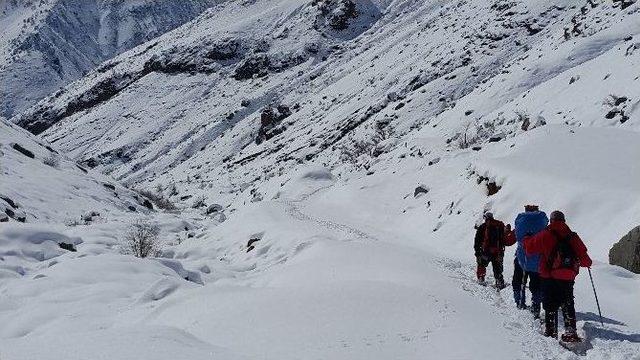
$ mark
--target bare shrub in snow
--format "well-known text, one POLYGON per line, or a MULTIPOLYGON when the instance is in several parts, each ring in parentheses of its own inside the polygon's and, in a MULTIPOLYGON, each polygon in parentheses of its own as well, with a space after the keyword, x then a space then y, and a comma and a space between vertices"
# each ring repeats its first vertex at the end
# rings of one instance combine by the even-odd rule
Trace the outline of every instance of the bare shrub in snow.
POLYGON ((160 193, 156 193, 146 190, 136 190, 139 194, 145 197, 155 204, 157 208, 170 211, 177 210, 177 207, 170 200, 166 198, 160 193))
POLYGON ((50 155, 43 159, 43 163, 54 168, 58 168, 59 167, 60 159, 59 155, 55 154, 56 153, 51 153, 50 155))
POLYGON ((175 196, 179 193, 175 184, 176 183, 171 183, 169 186, 169 196, 175 196))
POLYGON ((466 122, 461 132, 457 135, 458 143, 458 147, 461 149, 465 149, 481 143, 493 137, 496 132, 496 120, 489 120, 481 123, 477 120, 466 122))
POLYGON ((160 244, 159 237, 160 230, 159 226, 152 224, 146 220, 138 220, 131 224, 126 234, 125 234, 123 247, 125 253, 133 255, 140 258, 144 258, 150 256, 154 256, 160 249, 160 244))
POLYGON ((516 110, 516 115, 517 119, 516 122, 521 124, 521 128, 523 131, 527 131, 531 125, 531 121, 529 115, 523 112, 517 111, 516 110))

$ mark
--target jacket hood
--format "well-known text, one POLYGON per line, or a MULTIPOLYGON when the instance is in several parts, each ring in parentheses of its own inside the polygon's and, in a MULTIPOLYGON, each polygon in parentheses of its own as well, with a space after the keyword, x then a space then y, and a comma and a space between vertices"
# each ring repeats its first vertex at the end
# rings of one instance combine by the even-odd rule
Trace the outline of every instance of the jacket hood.
POLYGON ((549 225, 550 230, 559 234, 562 236, 564 236, 568 235, 571 231, 571 230, 565 222, 559 221, 552 221, 549 225))

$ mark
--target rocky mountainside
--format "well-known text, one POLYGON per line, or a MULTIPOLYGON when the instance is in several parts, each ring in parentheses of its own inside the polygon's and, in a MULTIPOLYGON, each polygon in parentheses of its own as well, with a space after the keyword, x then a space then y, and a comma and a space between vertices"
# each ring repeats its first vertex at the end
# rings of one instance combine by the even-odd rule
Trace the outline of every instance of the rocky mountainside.
POLYGON ((39 100, 71 82, 81 77, 101 63, 121 53, 177 27, 191 20, 211 6, 222 1, 210 0, 172 1, 162 0, 122 0, 116 1, 86 0, 7 0, 0 3, 0 26, 3 30, 0 39, 0 93, 1 100, 0 115, 7 117, 24 110, 39 100))
POLYGON ((239 196, 248 201, 262 198, 267 188, 285 181, 282 177, 301 163, 314 161, 347 173, 354 171, 373 172, 417 156, 432 164, 447 154, 467 149, 480 150, 485 143, 503 142, 547 124, 606 127, 635 130, 639 127, 640 81, 637 73, 640 24, 638 3, 614 1, 491 1, 428 2, 420 1, 325 1, 269 0, 225 3, 191 23, 105 63, 80 80, 60 90, 12 120, 52 142, 79 161, 129 183, 162 188, 176 185, 188 192, 217 193, 228 202, 239 196))
MULTIPOLYGON (((578 356, 540 334, 540 322, 514 304, 510 287, 501 292, 476 284, 473 229, 486 211, 511 224, 525 204, 537 204, 543 211, 564 210, 569 226, 582 237, 594 262, 591 270, 604 316, 600 319, 589 277, 583 269, 575 283, 578 334, 585 338, 586 359, 636 358, 640 350, 639 276, 607 262, 611 245, 638 225, 640 212, 640 3, 633 0, 244 0, 223 2, 182 26, 120 54, 7 120, 31 131, 31 136, 11 124, 1 128, 1 193, 31 213, 24 224, 12 221, 0 228, 0 324, 2 359, 85 359, 89 358, 192 359, 423 359, 427 357, 450 359, 573 359, 578 356), (137 224, 144 224, 157 252, 143 259, 125 251, 137 224), (60 225, 66 217, 95 208, 107 215, 85 224, 60 225), (147 212, 129 189, 137 189, 172 211, 147 212), (65 161, 60 174, 45 163, 55 149, 65 161), (76 244, 77 252, 60 251, 60 239, 76 244), (59 338, 74 339, 73 347, 60 346, 59 338), (34 152, 33 158, 12 144, 34 152)), ((513 272, 513 248, 505 250, 505 277, 513 272)))

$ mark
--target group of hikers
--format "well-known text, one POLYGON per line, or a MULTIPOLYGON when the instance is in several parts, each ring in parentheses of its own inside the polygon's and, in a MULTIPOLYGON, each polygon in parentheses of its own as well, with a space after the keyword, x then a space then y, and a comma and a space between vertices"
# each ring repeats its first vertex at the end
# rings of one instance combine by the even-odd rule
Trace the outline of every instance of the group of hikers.
POLYGON ((541 304, 544 309, 544 336, 558 338, 558 309, 562 309, 565 331, 560 340, 566 342, 581 342, 576 330, 576 316, 574 304, 573 286, 580 267, 590 267, 592 262, 580 237, 567 226, 564 213, 557 210, 552 212, 549 217, 535 205, 526 205, 525 210, 516 217, 513 231, 510 225, 497 220, 491 212, 484 213, 484 223, 477 227, 474 244, 475 255, 477 260, 477 279, 480 284, 485 285, 486 267, 491 263, 497 289, 502 289, 506 287, 503 275, 503 262, 505 247, 517 244, 514 262, 514 270, 512 283, 514 300, 519 309, 527 309, 526 300, 527 280, 531 296, 531 304, 529 308, 535 318, 540 319, 541 304))

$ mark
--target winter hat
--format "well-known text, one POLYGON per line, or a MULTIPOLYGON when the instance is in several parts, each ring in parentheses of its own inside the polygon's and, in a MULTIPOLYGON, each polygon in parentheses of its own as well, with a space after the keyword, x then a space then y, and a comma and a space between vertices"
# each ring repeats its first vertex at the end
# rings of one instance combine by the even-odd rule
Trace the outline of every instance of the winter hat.
POLYGON ((551 213, 550 218, 551 221, 558 221, 565 222, 565 217, 564 213, 558 210, 556 210, 551 213))
POLYGON ((525 205, 524 208, 525 208, 525 212, 532 212, 539 211, 539 209, 538 205, 525 205))
POLYGON ((487 219, 493 219, 494 217, 492 212, 485 212, 484 214, 484 218, 487 219))

